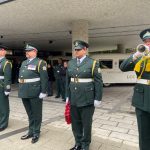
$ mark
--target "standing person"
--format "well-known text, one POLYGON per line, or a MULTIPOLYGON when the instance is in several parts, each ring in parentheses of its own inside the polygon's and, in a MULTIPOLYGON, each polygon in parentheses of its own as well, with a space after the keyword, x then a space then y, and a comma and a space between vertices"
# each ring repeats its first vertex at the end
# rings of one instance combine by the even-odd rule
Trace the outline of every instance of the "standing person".
POLYGON ((76 58, 69 61, 68 66, 66 78, 66 103, 70 101, 71 106, 71 110, 72 130, 74 135, 75 141, 75 146, 69 150, 89 150, 89 146, 91 142, 92 116, 93 118, 94 111, 96 106, 100 105, 102 97, 103 84, 99 66, 99 63, 92 59, 87 56, 86 55, 88 45, 86 42, 77 40, 78 41, 74 41, 74 46, 75 54, 76 58))
POLYGON ((9 104, 9 96, 11 89, 11 84, 12 76, 11 78, 12 70, 12 65, 10 61, 5 58, 7 48, 3 46, 0 46, 0 131, 2 131, 6 129, 8 125, 9 117, 9 111, 10 113, 9 104))
POLYGON ((140 33, 140 36, 144 43, 143 45, 140 44, 137 48, 137 52, 135 53, 125 60, 123 62, 120 67, 121 70, 125 72, 128 71, 132 71, 134 70, 137 76, 137 83, 135 84, 133 97, 132 98, 132 104, 135 108, 138 126, 139 136, 139 144, 140 150, 149 150, 150 148, 150 29, 146 29, 140 33), (143 50, 144 52, 141 51, 143 50), (145 52, 144 50, 145 48, 145 52))
POLYGON ((62 67, 62 60, 60 59, 58 59, 58 65, 56 65, 54 69, 54 73, 56 84, 56 97, 54 98, 60 98, 61 94, 62 96, 61 85, 62 87, 61 82, 60 71, 62 67))
POLYGON ((51 64, 48 64, 47 66, 47 70, 49 79, 48 84, 48 96, 53 96, 53 87, 54 75, 53 68, 51 64))
POLYGON ((65 101, 65 91, 66 81, 66 77, 67 65, 67 61, 64 61, 63 64, 63 66, 60 71, 61 81, 61 86, 62 96, 62 100, 65 101))
POLYGON ((25 49, 27 60, 23 61, 19 72, 19 90, 18 94, 20 98, 21 98, 29 119, 29 129, 27 134, 21 137, 22 140, 29 139, 27 138, 32 138, 32 141, 30 142, 34 143, 37 142, 39 138, 41 125, 42 119, 42 108, 43 98, 46 97, 47 88, 48 84, 47 65, 45 61, 38 58, 37 59, 37 54, 38 50, 34 47, 30 45, 27 44, 25 49))

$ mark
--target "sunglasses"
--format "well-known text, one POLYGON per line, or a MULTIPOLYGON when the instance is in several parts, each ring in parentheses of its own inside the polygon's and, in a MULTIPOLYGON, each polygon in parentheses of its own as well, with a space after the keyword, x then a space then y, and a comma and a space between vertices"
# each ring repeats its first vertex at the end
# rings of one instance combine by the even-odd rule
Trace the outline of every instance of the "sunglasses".
POLYGON ((30 52, 34 50, 32 50, 27 50, 24 52, 30 52))
POLYGON ((37 49, 33 49, 29 50, 25 50, 25 52, 37 51, 35 50, 37 49))
POLYGON ((83 49, 75 49, 75 51, 81 51, 83 49))

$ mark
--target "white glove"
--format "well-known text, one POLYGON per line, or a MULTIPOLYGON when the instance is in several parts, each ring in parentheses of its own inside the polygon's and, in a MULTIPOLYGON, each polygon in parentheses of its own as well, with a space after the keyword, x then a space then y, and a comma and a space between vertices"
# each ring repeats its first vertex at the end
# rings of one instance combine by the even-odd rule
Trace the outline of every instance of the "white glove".
POLYGON ((3 91, 5 92, 3 93, 7 96, 11 93, 9 92, 3 91))
POLYGON ((95 100, 94 101, 94 106, 97 107, 101 104, 101 101, 95 100))
POLYGON ((44 93, 40 93, 39 98, 42 99, 46 97, 48 95, 44 93))
POLYGON ((69 102, 69 98, 67 96, 66 100, 66 104, 69 102))
POLYGON ((143 53, 142 53, 138 51, 137 52, 133 54, 133 59, 137 59, 139 57, 143 56, 143 53))

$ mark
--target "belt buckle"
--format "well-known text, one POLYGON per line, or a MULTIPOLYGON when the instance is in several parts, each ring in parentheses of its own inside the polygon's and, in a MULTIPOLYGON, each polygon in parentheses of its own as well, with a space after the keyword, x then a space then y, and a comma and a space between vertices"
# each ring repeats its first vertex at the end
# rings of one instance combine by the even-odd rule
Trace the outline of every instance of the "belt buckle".
POLYGON ((78 83, 76 82, 78 82, 78 78, 74 78, 74 82, 78 83))
POLYGON ((20 79, 20 83, 24 83, 24 79, 20 79))
POLYGON ((147 84, 150 85, 150 80, 147 80, 147 84))

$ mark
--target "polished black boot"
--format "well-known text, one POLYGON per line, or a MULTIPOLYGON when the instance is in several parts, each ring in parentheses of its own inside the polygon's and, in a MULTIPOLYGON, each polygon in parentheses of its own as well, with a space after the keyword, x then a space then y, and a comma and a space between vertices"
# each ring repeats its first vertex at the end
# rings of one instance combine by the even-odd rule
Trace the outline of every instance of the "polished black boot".
POLYGON ((35 143, 39 140, 39 136, 35 135, 37 136, 33 136, 31 142, 32 143, 34 144, 35 143))
POLYGON ((81 150, 81 146, 79 146, 75 145, 74 147, 69 150, 81 150))
POLYGON ((21 140, 25 140, 31 138, 33 136, 30 134, 26 134, 25 136, 24 134, 21 138, 21 140))

